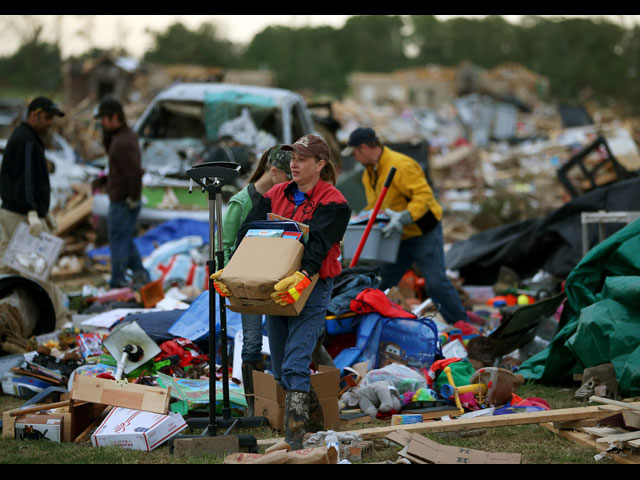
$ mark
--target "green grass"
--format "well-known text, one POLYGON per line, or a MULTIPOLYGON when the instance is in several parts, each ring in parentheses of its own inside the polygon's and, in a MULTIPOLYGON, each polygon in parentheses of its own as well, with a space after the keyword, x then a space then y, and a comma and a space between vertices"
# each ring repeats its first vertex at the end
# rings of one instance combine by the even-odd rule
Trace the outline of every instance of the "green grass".
MULTIPOLYGON (((575 443, 560 437, 538 425, 523 425, 507 427, 488 428, 462 434, 454 432, 428 434, 424 436, 442 444, 495 452, 520 453, 522 457, 522 464, 576 464, 615 463, 608 458, 597 463, 593 458, 599 451, 575 443)), ((211 464, 222 464, 223 458, 204 454, 198 457, 176 458, 166 444, 150 452, 131 451, 115 447, 93 448, 89 440, 79 445, 71 443, 57 443, 0 439, 0 464, 211 464)), ((521 397, 539 397, 545 399, 553 409, 580 407, 591 405, 573 398, 575 389, 541 385, 529 382, 518 389, 517 394, 521 397)), ((400 447, 386 442, 382 439, 375 439, 372 453, 365 456, 362 463, 397 461, 400 447)), ((257 440, 281 437, 280 433, 266 428, 256 429, 242 429, 231 433, 253 435, 257 440)), ((25 401, 16 397, 0 394, 0 412, 21 406, 25 401)), ((374 420, 370 423, 352 426, 343 430, 389 426, 388 421, 374 420)), ((182 433, 197 435, 201 432, 191 432, 187 430, 182 433)))

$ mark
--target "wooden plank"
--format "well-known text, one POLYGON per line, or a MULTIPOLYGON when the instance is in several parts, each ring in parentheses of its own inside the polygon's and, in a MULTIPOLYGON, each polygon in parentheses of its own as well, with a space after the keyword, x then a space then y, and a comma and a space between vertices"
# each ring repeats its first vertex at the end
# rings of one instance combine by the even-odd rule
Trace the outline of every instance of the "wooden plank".
POLYGON ((606 443, 619 442, 623 442, 640 439, 640 431, 635 431, 637 432, 632 432, 620 433, 613 435, 603 437, 596 440, 596 443, 606 443))
POLYGON ((456 431, 464 431, 483 428, 545 423, 550 422, 573 421, 595 418, 603 418, 611 415, 610 409, 601 410, 598 406, 593 407, 573 408, 495 416, 458 419, 443 421, 373 428, 354 431, 360 435, 365 440, 382 437, 395 430, 403 430, 416 433, 422 433, 456 431))
POLYGON ((595 396, 591 396, 589 399, 590 402, 595 402, 618 406, 637 411, 640 411, 640 407, 637 403, 633 403, 623 402, 618 401, 602 397, 595 396))
POLYGON ((600 438, 621 433, 624 433, 624 430, 616 428, 604 427, 596 427, 592 428, 591 427, 587 428, 583 428, 582 431, 589 434, 600 438))
MULTIPOLYGON (((592 448, 601 452, 606 451, 609 445, 597 444, 589 434, 578 431, 558 430, 553 428, 551 424, 541 424, 542 427, 547 429, 561 437, 583 446, 592 448)), ((614 462, 621 464, 640 464, 640 456, 625 453, 624 455, 610 452, 606 453, 614 462)))
POLYGON ((559 430, 570 429, 579 429, 589 427, 594 427, 598 425, 599 419, 586 419, 584 420, 564 422, 553 422, 553 427, 559 430))
POLYGON ((56 217, 57 229, 57 235, 62 236, 74 227, 91 215, 93 207, 93 196, 85 199, 73 209, 69 211, 64 211, 56 217))
POLYGON ((640 412, 632 410, 623 410, 622 414, 626 428, 635 428, 640 429, 640 412))
POLYGON ((167 414, 170 398, 170 389, 133 384, 129 383, 124 385, 111 380, 85 376, 77 376, 73 381, 72 400, 80 400, 107 405, 147 411, 155 413, 167 414))

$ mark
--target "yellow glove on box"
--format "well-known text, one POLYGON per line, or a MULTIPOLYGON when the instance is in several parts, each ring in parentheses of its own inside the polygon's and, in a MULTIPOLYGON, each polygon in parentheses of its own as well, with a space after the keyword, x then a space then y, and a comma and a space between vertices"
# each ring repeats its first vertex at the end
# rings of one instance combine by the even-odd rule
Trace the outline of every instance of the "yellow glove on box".
POLYGON ((278 282, 274 287, 275 292, 271 294, 271 296, 277 304, 284 306, 295 303, 300 297, 303 290, 311 284, 311 280, 304 273, 297 271, 292 275, 278 282))
POLYGON ((214 287, 219 294, 224 297, 232 297, 231 293, 225 284, 218 280, 217 280, 222 274, 224 269, 221 269, 211 274, 210 279, 213 280, 214 287))

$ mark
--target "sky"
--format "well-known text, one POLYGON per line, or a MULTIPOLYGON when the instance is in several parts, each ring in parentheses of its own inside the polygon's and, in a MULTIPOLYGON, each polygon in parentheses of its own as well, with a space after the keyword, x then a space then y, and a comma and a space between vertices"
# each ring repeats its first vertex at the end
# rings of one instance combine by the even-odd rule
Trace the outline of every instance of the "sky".
MULTIPOLYGON (((141 58, 145 51, 151 47, 152 37, 146 30, 162 31, 175 22, 181 22, 189 29, 195 29, 204 22, 212 22, 218 26, 221 36, 236 43, 247 44, 254 35, 270 25, 286 25, 294 27, 329 25, 340 29, 351 15, 0 15, 0 56, 11 55, 19 47, 21 37, 38 23, 43 25, 42 39, 49 41, 59 39, 63 58, 82 53, 92 47, 107 49, 124 47, 134 57, 141 58)), ((640 16, 602 15, 627 27, 639 22, 640 16)), ((502 15, 507 21, 517 22, 521 15, 502 15)), ((444 20, 452 16, 436 15, 437 19, 444 20)), ((565 17, 586 17, 586 15, 561 15, 565 17)), ((485 15, 470 15, 467 17, 482 17, 485 15)))

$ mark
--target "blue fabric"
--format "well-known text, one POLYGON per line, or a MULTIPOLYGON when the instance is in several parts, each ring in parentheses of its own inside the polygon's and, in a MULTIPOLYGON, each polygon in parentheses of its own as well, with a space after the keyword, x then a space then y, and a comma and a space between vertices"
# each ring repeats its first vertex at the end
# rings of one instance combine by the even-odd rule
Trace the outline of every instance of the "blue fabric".
MULTIPOLYGON (((169 329, 168 332, 174 336, 186 338, 196 343, 209 337, 209 291, 205 289, 194 301, 188 309, 184 310, 182 314, 169 329)), ((241 314, 226 309, 227 337, 233 339, 242 325, 241 314)), ((215 312, 216 318, 215 322, 216 336, 219 337, 220 329, 219 304, 219 295, 215 295, 215 312)))
POLYGON ((251 314, 241 314, 243 338, 241 357, 243 362, 258 362, 262 360, 263 320, 263 315, 251 314))
MULTIPOLYGON (((209 223, 190 219, 179 218, 165 222, 151 229, 141 236, 134 238, 134 242, 141 256, 145 257, 149 255, 156 249, 156 245, 161 245, 169 241, 189 236, 196 235, 200 236, 205 244, 209 244, 209 223)), ((87 254, 91 258, 96 256, 107 257, 111 255, 109 246, 91 249, 87 254)))
MULTIPOLYGON (((350 305, 351 301, 356 298, 358 294, 367 288, 376 288, 378 281, 377 276, 371 272, 364 274, 354 274, 350 280, 341 285, 339 289, 335 287, 327 310, 337 316, 351 312, 350 305)), ((335 334, 331 332, 329 334, 335 334)))
POLYGON ((130 268, 134 272, 146 271, 143 267, 140 254, 137 247, 133 241, 137 225, 137 221, 140 211, 140 207, 134 209, 130 209, 125 201, 121 202, 111 202, 109 206, 108 217, 108 233, 111 255, 111 275, 110 284, 111 288, 117 288, 127 283, 125 279, 126 270, 130 268))
POLYGON ((446 275, 446 269, 444 259, 442 225, 440 221, 434 229, 426 234, 401 241, 396 263, 384 265, 381 271, 382 280, 378 288, 383 291, 398 284, 402 277, 414 262, 425 279, 425 289, 430 298, 439 306, 440 312, 447 323, 452 324, 460 320, 466 321, 468 317, 456 290, 446 275))
POLYGON ((299 316, 266 316, 266 322, 272 366, 274 377, 280 384, 285 391, 295 390, 309 393, 310 385, 310 376, 309 367, 311 363, 311 356, 323 331, 327 306, 330 299, 333 283, 333 278, 318 280, 313 290, 299 316))

